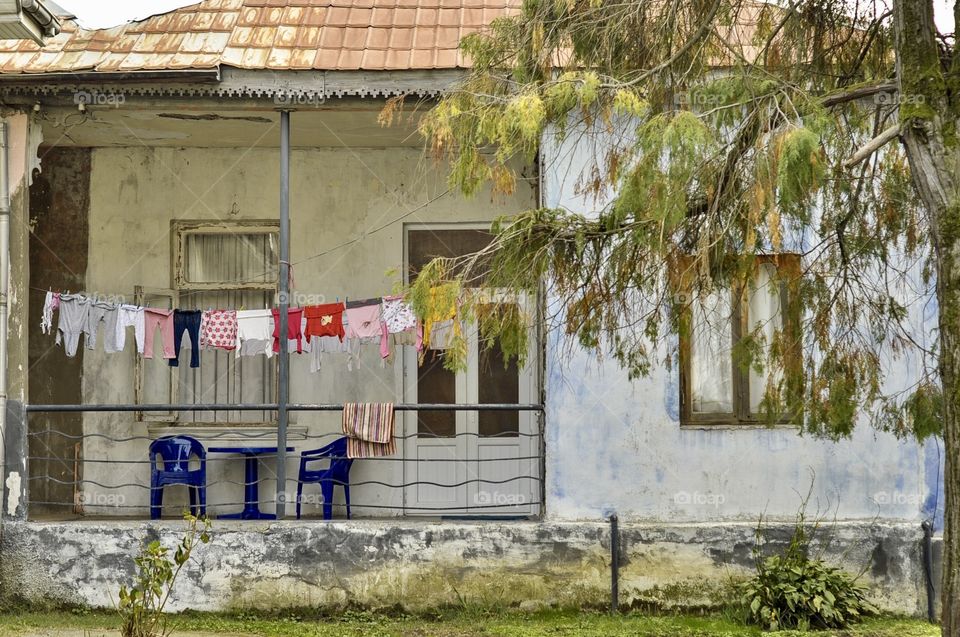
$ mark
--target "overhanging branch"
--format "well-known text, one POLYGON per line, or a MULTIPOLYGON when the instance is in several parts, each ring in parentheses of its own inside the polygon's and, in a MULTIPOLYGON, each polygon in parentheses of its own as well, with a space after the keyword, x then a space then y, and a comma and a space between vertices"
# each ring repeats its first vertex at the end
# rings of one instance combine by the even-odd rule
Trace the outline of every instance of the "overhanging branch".
POLYGON ((824 107, 830 107, 857 100, 879 94, 886 93, 896 93, 898 89, 897 83, 893 81, 863 86, 859 86, 840 93, 831 94, 825 97, 822 102, 824 107))
POLYGON ((860 163, 876 152, 885 145, 891 141, 899 137, 901 126, 899 122, 884 130, 880 135, 871 140, 843 162, 844 168, 850 168, 860 163))

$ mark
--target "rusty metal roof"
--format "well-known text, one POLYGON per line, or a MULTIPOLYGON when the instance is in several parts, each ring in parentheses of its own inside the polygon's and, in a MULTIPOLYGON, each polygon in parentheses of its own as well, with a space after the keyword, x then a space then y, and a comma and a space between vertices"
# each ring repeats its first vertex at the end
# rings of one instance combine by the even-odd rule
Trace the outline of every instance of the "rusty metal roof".
POLYGON ((85 72, 121 72, 210 69, 223 65, 247 69, 296 70, 413 70, 462 68, 468 65, 457 46, 462 36, 480 30, 496 18, 517 11, 521 0, 204 0, 200 3, 109 29, 85 30, 72 21, 64 21, 62 32, 42 47, 30 41, 0 41, 0 74, 25 74, 85 72))

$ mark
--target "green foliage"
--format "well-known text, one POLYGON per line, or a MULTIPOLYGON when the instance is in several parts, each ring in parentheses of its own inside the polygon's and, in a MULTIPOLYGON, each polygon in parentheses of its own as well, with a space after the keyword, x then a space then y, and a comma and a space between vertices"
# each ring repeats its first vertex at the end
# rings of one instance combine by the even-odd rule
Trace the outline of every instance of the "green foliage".
POLYGON ((810 208, 812 196, 818 192, 825 173, 825 169, 819 136, 814 132, 806 128, 794 128, 783 134, 780 143, 780 154, 778 166, 777 181, 778 202, 782 210, 788 211, 806 220, 806 211, 810 208))
POLYGON ((141 547, 140 554, 135 558, 136 574, 133 584, 129 587, 123 585, 120 590, 118 610, 122 620, 121 633, 122 637, 166 637, 170 633, 164 611, 178 576, 183 568, 189 561, 198 542, 205 544, 209 542, 210 521, 187 514, 185 518, 187 530, 171 557, 169 548, 162 546, 158 539, 141 547))
MULTIPOLYGON (((930 220, 920 207, 903 149, 893 143, 857 166, 844 162, 900 116, 921 117, 929 81, 912 77, 904 99, 885 93, 843 100, 843 94, 889 80, 896 72, 889 17, 870 3, 800 0, 791 9, 732 0, 691 0, 674 4, 585 0, 526 0, 518 14, 496 21, 488 31, 466 37, 461 46, 472 62, 470 74, 421 119, 420 129, 437 159, 449 162, 449 183, 470 196, 489 184, 495 193, 513 193, 546 134, 598 151, 580 175, 571 175, 586 201, 615 191, 614 201, 583 216, 566 210, 530 209, 496 223, 497 238, 482 259, 460 259, 423 274, 413 293, 426 311, 428 289, 452 282, 462 291, 482 286, 532 299, 548 284, 552 298, 564 299, 563 311, 553 318, 569 342, 615 357, 633 379, 675 358, 661 346, 683 328, 685 306, 674 302, 678 295, 699 298, 705 290, 750 288, 756 258, 783 253, 802 255, 799 267, 776 282, 787 290, 792 326, 767 343, 750 330, 731 352, 737 364, 777 378, 761 400, 762 415, 770 424, 794 413, 808 433, 835 439, 849 435, 866 414, 884 429, 923 436, 936 432, 937 343, 911 333, 910 308, 934 292, 930 220), (906 357, 922 360, 922 390, 909 395, 885 393, 886 373, 906 357), (914 285, 922 270, 924 290, 914 285)), ((480 327, 486 342, 507 342, 512 357, 528 351, 519 324, 509 313, 480 327)), ((482 295, 466 294, 463 311, 475 321, 481 318, 482 295)), ((464 349, 453 349, 444 362, 453 370, 465 364, 464 349)), ((540 170, 567 170, 547 161, 540 170)))
POLYGON ((747 621, 771 631, 791 629, 844 629, 879 611, 867 600, 865 590, 848 573, 828 565, 821 559, 811 557, 811 538, 819 527, 818 523, 808 526, 805 517, 806 499, 798 514, 794 530, 789 543, 782 555, 764 557, 762 553, 762 521, 757 530, 754 551, 757 571, 753 577, 739 586, 747 621))
POLYGON ((923 441, 932 436, 942 436, 945 417, 942 390, 938 385, 926 382, 920 384, 900 403, 888 403, 878 416, 880 429, 891 432, 902 438, 910 437, 923 441))

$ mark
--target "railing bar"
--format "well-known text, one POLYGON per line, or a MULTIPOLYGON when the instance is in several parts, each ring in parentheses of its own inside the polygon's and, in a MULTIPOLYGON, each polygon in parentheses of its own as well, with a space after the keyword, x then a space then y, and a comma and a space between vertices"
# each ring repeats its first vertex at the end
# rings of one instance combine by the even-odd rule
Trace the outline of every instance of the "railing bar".
MULTIPOLYGON (((497 439, 501 438, 506 439, 519 437, 537 438, 542 437, 542 433, 531 433, 517 432, 488 435, 483 435, 477 432, 460 432, 447 436, 414 433, 393 437, 397 440, 404 440, 417 437, 427 439, 450 439, 465 436, 470 436, 497 439)), ((62 438, 68 439, 99 438, 115 442, 128 442, 138 440, 151 441, 155 440, 156 436, 140 436, 116 437, 101 433, 69 434, 60 430, 45 430, 41 432, 29 432, 28 436, 38 437, 55 434, 62 438)), ((204 432, 201 437, 205 440, 209 440, 232 436, 251 439, 263 438, 273 441, 276 437, 274 431, 244 432, 242 426, 237 428, 219 432, 215 431, 219 426, 210 424, 211 433, 204 432)), ((321 434, 298 434, 294 441, 302 439, 318 439, 343 436, 343 432, 329 432, 321 434)), ((170 429, 175 430, 179 428, 188 429, 206 429, 209 425, 199 424, 195 426, 171 425, 170 429)))
MULTIPOLYGON (((174 412, 221 411, 278 411, 279 407, 278 403, 264 403, 262 404, 186 404, 167 405, 161 404, 96 404, 92 405, 70 404, 45 404, 27 405, 25 410, 29 413, 117 412, 174 412)), ((544 411, 544 405, 528 404, 456 404, 434 403, 432 404, 394 404, 394 411, 544 411)), ((291 411, 343 411, 343 404, 290 404, 287 408, 291 411)))
MULTIPOLYGON (((436 507, 370 504, 364 504, 351 501, 351 507, 397 510, 416 511, 451 511, 460 513, 482 509, 507 509, 518 506, 538 506, 544 503, 539 501, 531 501, 516 505, 508 504, 472 505, 465 507, 436 507)), ((133 505, 113 504, 105 505, 89 504, 88 506, 106 509, 150 509, 149 505, 133 505)), ((28 504, 54 506, 73 507, 75 502, 67 502, 35 501, 31 500, 28 504)), ((206 504, 208 509, 215 507, 229 507, 246 506, 245 502, 206 504)), ((166 509, 177 508, 181 510, 188 510, 188 505, 165 504, 160 507, 166 509)), ((379 524, 383 523, 383 518, 370 518, 369 520, 363 519, 354 519, 350 522, 366 521, 379 524)), ((269 504, 275 502, 272 500, 260 500, 261 504, 269 504)), ((334 507, 344 508, 344 504, 334 503, 334 507)), ((139 521, 133 518, 123 520, 134 522, 139 521)), ((510 515, 511 511, 504 511, 504 515, 510 515)), ((77 518, 84 518, 80 514, 77 518)), ((315 520, 321 522, 326 520, 315 520)))
MULTIPOLYGON (((444 462, 467 463, 500 462, 519 460, 528 460, 543 459, 545 455, 533 455, 531 456, 515 456, 499 458, 409 458, 381 457, 355 458, 354 460, 389 462, 444 462)), ((100 463, 127 464, 152 464, 151 460, 125 460, 91 459, 82 458, 83 462, 100 463)), ((222 454, 227 457, 228 452, 213 452, 217 456, 207 456, 207 462, 214 461, 220 462, 225 460, 236 461, 238 458, 224 457, 218 457, 222 454)), ((318 462, 323 460, 342 459, 350 459, 345 456, 328 456, 312 457, 307 456, 305 460, 318 462)), ((46 456, 29 456, 29 460, 63 461, 64 458, 46 456)), ((277 459, 278 453, 263 453, 255 456, 259 459, 277 459)), ((293 460, 300 459, 300 455, 293 455, 288 457, 293 460)))
MULTIPOLYGON (((537 476, 518 476, 502 480, 475 478, 456 483, 440 483, 429 481, 417 481, 408 483, 394 484, 371 480, 344 483, 336 480, 329 480, 335 485, 343 486, 348 485, 352 487, 367 485, 374 485, 397 489, 425 485, 441 488, 455 488, 471 484, 505 484, 522 480, 541 480, 537 476)), ((59 484, 74 486, 84 484, 89 484, 97 486, 103 489, 114 489, 141 488, 151 490, 155 488, 150 485, 137 483, 130 483, 115 485, 106 485, 94 480, 84 479, 73 481, 64 481, 48 476, 30 476, 27 481, 42 479, 59 484)), ((246 486, 254 484, 260 484, 262 479, 251 483, 228 480, 218 480, 206 484, 207 488, 221 484, 227 484, 239 486, 246 486)), ((297 478, 289 477, 286 482, 298 483, 297 478)), ((160 490, 165 487, 155 487, 160 490)))

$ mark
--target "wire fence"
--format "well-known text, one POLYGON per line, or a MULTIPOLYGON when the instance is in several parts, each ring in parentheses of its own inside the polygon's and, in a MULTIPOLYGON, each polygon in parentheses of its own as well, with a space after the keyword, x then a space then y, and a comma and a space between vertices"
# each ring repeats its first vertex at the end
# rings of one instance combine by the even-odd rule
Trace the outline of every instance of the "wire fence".
MULTIPOLYGON (((531 404, 396 404, 395 455, 347 459, 339 431, 321 430, 319 423, 287 436, 287 449, 282 448, 277 428, 215 425, 161 426, 162 434, 142 433, 132 417, 128 428, 93 417, 64 428, 61 420, 48 427, 44 414, 130 414, 153 411, 277 411, 278 403, 261 404, 163 405, 21 405, 22 432, 20 450, 27 467, 24 488, 25 516, 38 519, 45 517, 181 517, 186 509, 214 518, 272 519, 278 503, 295 505, 297 517, 328 519, 350 515, 365 518, 423 515, 433 517, 539 517, 543 503, 543 406, 531 404), (428 430, 418 412, 496 412, 510 415, 501 431, 478 430, 475 418, 457 419, 457 430, 439 433, 428 430), (150 450, 159 437, 192 437, 199 445, 171 465, 171 458, 150 450), (328 451, 319 459, 314 454, 326 447, 328 451)), ((343 404, 289 404, 289 412, 338 412, 343 404)), ((17 460, 18 445, 15 439, 5 458, 17 460)))

